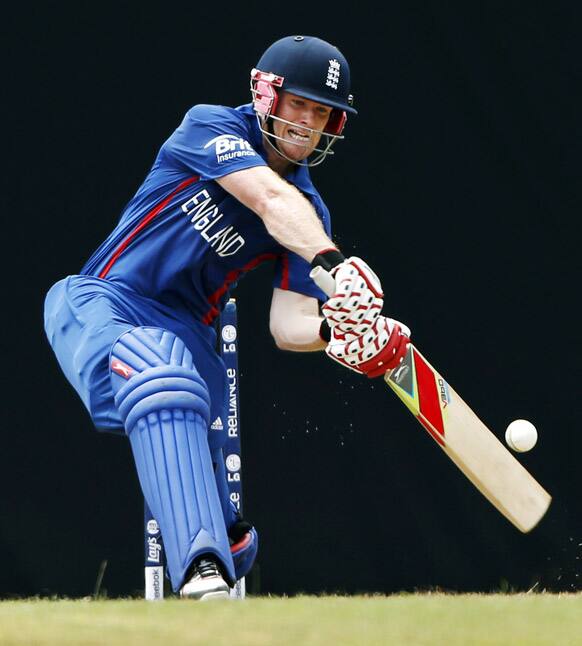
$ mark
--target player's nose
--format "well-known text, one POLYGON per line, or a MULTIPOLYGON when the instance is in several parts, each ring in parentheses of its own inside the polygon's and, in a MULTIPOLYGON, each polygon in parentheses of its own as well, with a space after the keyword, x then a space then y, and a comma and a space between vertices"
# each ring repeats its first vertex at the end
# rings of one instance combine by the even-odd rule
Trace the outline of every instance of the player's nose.
POLYGON ((299 125, 303 126, 310 129, 313 129, 316 122, 315 117, 312 111, 307 109, 302 112, 299 122, 299 125))
POLYGON ((315 115, 313 109, 309 106, 304 106, 300 112, 299 119, 298 123, 307 127, 311 127, 314 122, 315 115))

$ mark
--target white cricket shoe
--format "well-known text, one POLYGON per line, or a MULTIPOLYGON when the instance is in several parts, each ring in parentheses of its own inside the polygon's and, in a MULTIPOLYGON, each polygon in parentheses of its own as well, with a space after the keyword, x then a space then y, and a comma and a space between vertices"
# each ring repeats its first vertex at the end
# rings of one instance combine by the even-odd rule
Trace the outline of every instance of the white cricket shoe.
POLYGON ((185 598, 196 599, 202 601, 218 599, 229 599, 229 586, 223 578, 215 561, 210 556, 202 556, 196 561, 192 570, 191 578, 184 585, 180 591, 180 597, 185 598))

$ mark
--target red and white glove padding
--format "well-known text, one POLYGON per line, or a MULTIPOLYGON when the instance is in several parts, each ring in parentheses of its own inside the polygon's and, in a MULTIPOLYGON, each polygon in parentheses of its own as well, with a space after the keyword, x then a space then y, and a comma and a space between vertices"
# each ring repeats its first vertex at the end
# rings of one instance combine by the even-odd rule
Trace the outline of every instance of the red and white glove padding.
POLYGON ((325 303, 322 307, 322 313, 331 328, 336 328, 338 332, 343 333, 352 332, 359 336, 369 330, 380 314, 383 304, 383 294, 380 281, 376 275, 364 261, 357 257, 350 257, 334 267, 330 271, 336 283, 335 292, 325 303))
POLYGON ((339 331, 337 326, 331 329, 331 339, 326 349, 326 355, 345 366, 361 374, 365 374, 370 378, 381 376, 388 370, 395 368, 404 358, 410 339, 410 330, 406 325, 380 315, 367 332, 358 336, 351 332, 343 333, 339 331))

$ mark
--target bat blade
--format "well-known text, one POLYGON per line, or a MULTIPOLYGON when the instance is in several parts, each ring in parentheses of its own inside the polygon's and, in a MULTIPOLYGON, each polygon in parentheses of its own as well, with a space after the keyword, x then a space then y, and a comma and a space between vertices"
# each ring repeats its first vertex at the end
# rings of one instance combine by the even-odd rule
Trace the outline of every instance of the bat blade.
POLYGON ((405 357, 399 367, 385 374, 386 382, 448 456, 485 497, 512 523, 525 534, 537 525, 546 512, 551 502, 551 496, 514 457, 416 348, 411 344, 405 357))
MULTIPOLYGON (((385 381, 410 410, 420 423, 448 456, 485 497, 512 523, 525 534, 537 525, 551 504, 551 496, 514 457, 411 343, 405 358, 397 368, 386 373, 385 381)), ((326 294, 333 295, 335 282, 332 276, 320 267, 315 267, 309 275, 326 294)))

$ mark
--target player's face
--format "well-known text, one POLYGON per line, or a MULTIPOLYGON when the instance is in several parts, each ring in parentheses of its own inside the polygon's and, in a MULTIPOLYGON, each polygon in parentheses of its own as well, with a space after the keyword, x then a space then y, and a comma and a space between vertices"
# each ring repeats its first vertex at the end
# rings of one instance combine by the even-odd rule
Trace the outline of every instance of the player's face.
POLYGON ((325 127, 331 114, 331 108, 325 105, 296 95, 288 92, 282 92, 277 107, 276 117, 292 122, 292 126, 273 119, 273 133, 284 140, 277 140, 277 145, 286 156, 296 161, 300 161, 310 156, 322 136, 307 129, 322 131, 325 127))

